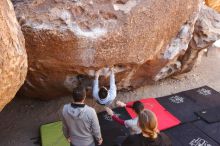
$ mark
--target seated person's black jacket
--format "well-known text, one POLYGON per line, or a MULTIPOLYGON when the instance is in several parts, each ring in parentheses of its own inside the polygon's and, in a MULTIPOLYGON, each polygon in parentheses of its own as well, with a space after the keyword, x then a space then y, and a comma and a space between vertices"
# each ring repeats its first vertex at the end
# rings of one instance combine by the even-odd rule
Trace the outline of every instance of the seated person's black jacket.
POLYGON ((172 146, 171 141, 169 137, 163 133, 159 133, 157 138, 153 140, 149 138, 145 137, 141 134, 132 135, 128 136, 122 144, 122 146, 172 146))

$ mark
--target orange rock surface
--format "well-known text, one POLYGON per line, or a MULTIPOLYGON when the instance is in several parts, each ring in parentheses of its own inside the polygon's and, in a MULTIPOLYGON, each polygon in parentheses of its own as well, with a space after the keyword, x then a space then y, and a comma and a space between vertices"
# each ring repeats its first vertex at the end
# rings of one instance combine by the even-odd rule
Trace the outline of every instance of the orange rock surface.
POLYGON ((205 3, 210 7, 214 9, 220 13, 220 0, 205 0, 205 3))
POLYGON ((25 49, 25 44, 23 35, 21 31, 21 29, 17 21, 12 3, 8 0, 1 0, 0 3, 0 57, 0 112, 6 104, 12 100, 18 90, 24 82, 26 76, 27 70, 27 55, 25 49))
MULTIPOLYGON (((124 89, 136 88, 151 83, 152 79, 157 80, 161 79, 163 75, 158 75, 158 72, 169 63, 170 63, 182 53, 184 53, 192 36, 193 28, 199 9, 199 0, 175 0, 169 1, 147 0, 79 0, 72 1, 68 0, 21 0, 15 1, 15 8, 17 16, 26 40, 26 47, 28 55, 29 67, 27 79, 20 93, 24 96, 48 99, 72 94, 71 93, 72 89, 80 84, 86 84, 86 86, 91 87, 93 75, 95 70, 108 66, 115 66, 117 86, 119 90, 124 89), (179 46, 173 51, 173 47, 179 44, 179 46)), ((101 76, 101 84, 108 85, 108 81, 101 76)), ((173 65, 178 67, 178 63, 174 62, 173 65)))

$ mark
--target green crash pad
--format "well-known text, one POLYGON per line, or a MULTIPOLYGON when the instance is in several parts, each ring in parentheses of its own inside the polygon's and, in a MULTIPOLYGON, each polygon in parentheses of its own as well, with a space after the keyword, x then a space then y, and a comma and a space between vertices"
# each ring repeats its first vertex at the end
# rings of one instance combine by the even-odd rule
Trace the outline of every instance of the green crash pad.
POLYGON ((62 130, 62 122, 60 121, 52 123, 49 124, 43 125, 42 125, 40 129, 41 137, 42 146, 70 146, 70 145, 64 136, 62 130))

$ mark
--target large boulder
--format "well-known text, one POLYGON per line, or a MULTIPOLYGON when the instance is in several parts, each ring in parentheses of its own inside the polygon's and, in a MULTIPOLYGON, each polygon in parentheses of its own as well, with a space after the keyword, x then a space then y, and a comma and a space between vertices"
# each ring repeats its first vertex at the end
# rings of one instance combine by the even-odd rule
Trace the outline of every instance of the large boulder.
POLYGON ((196 27, 195 28, 192 39, 191 40, 189 44, 189 46, 186 52, 182 58, 181 59, 182 68, 181 69, 181 73, 189 71, 193 68, 197 61, 204 52, 205 49, 207 49, 213 45, 213 43, 220 39, 220 13, 219 13, 208 7, 204 5, 201 10, 198 18, 194 27, 196 27))
POLYGON ((200 62, 202 56, 206 53, 211 49, 214 42, 220 39, 220 14, 216 11, 211 8, 210 8, 205 5, 201 5, 200 13, 199 14, 196 20, 196 23, 188 23, 184 25, 182 30, 174 40, 172 40, 165 54, 165 56, 173 56, 169 54, 176 54, 176 52, 180 51, 184 51, 181 53, 179 52, 179 55, 177 55, 167 63, 158 73, 155 77, 155 81, 156 80, 162 79, 171 75, 176 75, 182 73, 188 72, 196 65, 200 62), (191 30, 193 25, 193 34, 192 31, 188 31, 188 33, 184 33, 184 26, 188 25, 191 30), (183 45, 187 45, 187 47, 185 46, 183 45), (192 35, 192 37, 189 36, 192 35))
MULTIPOLYGON (((19 0, 14 2, 16 13, 23 31, 25 37, 29 63, 29 68, 26 82, 21 91, 22 95, 46 99, 68 95, 71 93, 72 88, 82 83, 90 87, 94 71, 101 68, 114 66, 116 69, 116 79, 118 89, 128 89, 138 87, 148 83, 154 79, 157 80, 161 78, 161 75, 156 76, 161 69, 187 49, 188 44, 191 39, 195 21, 197 18, 199 10, 199 0, 174 0, 170 1, 156 0, 19 0), (182 46, 178 47, 177 51, 173 51, 178 42, 182 42, 182 46), (185 40, 183 35, 187 35, 185 40)), ((101 78, 101 84, 109 84, 105 78, 101 78)), ((103 75, 107 72, 103 71, 103 75)))
POLYGON ((23 35, 21 31, 21 29, 17 21, 12 3, 8 0, 1 0, 0 3, 0 55, 1 53, 0 60, 0 112, 6 104, 12 100, 18 90, 24 82, 26 76, 27 70, 27 55, 25 49, 25 44, 23 35))

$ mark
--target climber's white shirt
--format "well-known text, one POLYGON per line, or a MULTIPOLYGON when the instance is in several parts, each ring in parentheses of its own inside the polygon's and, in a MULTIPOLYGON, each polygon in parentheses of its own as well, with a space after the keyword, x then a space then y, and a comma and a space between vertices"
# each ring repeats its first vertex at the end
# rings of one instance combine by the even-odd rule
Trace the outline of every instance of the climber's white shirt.
POLYGON ((108 90, 108 94, 106 98, 104 99, 100 99, 98 94, 99 90, 99 82, 98 78, 100 77, 96 77, 93 84, 93 95, 94 99, 100 103, 101 104, 106 105, 111 104, 114 99, 115 99, 116 95, 116 92, 117 88, 116 90, 115 80, 115 76, 113 72, 110 75, 110 89, 108 90))

